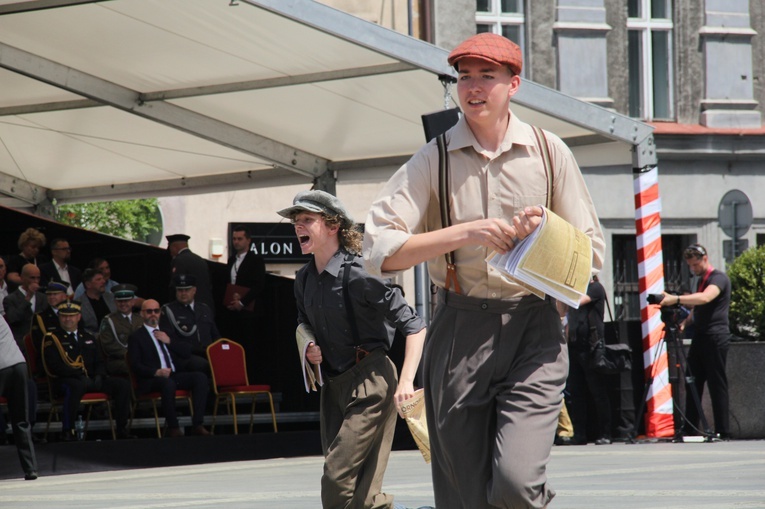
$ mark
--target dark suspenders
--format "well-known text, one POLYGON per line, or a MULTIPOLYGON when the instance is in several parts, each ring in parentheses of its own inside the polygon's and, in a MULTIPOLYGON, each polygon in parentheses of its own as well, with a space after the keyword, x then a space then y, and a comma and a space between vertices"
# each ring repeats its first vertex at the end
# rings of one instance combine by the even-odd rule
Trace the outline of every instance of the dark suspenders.
MULTIPOLYGON (((439 182, 439 199, 442 228, 451 227, 449 172, 450 166, 445 132, 436 137, 439 160, 438 174, 439 182)), ((546 205, 548 209, 552 206, 553 188, 553 177, 551 156, 548 142, 543 130, 532 125, 536 140, 536 145, 542 158, 545 174, 547 191, 546 196, 546 205)), ((455 293, 462 293, 458 280, 455 262, 455 251, 445 253, 447 272, 445 282, 445 290, 449 291, 453 282, 455 293)))

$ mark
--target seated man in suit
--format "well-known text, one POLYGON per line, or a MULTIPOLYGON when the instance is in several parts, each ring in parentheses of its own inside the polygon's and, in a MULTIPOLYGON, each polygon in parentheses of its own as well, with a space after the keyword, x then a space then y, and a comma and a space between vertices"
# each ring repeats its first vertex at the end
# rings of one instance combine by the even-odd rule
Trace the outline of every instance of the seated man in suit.
POLYGON ((142 304, 141 312, 144 322, 143 326, 131 334, 128 343, 128 360, 130 367, 136 378, 138 394, 159 391, 162 396, 162 406, 167 426, 165 437, 182 437, 175 407, 175 393, 177 389, 191 390, 193 404, 192 431, 194 435, 210 435, 203 425, 207 397, 209 393, 209 381, 203 373, 183 370, 191 354, 191 347, 189 343, 172 338, 159 328, 160 305, 156 300, 148 299, 142 304))
POLYGON ((206 352, 207 347, 221 336, 214 321, 212 310, 206 304, 195 299, 196 293, 196 276, 189 274, 177 274, 172 277, 177 299, 163 306, 160 321, 160 328, 166 332, 173 340, 185 342, 190 345, 192 355, 181 368, 186 371, 198 371, 209 374, 210 370, 206 352))
POLYGON ((14 337, 20 349, 25 353, 25 347, 23 341, 24 336, 30 331, 33 315, 44 310, 47 306, 45 294, 39 291, 40 287, 40 271, 38 267, 30 263, 23 266, 21 270, 21 285, 4 299, 5 318, 11 328, 14 337))
POLYGON ((62 303, 58 309, 60 329, 46 334, 43 341, 43 358, 51 377, 54 390, 60 394, 68 390, 68 400, 62 421, 62 440, 69 441, 74 439, 72 427, 83 395, 88 392, 104 392, 112 398, 112 406, 115 417, 118 438, 136 438, 127 432, 127 424, 130 411, 130 385, 126 379, 107 376, 101 352, 93 336, 78 327, 81 316, 81 307, 76 301, 62 303))
POLYGON ((126 284, 119 284, 112 288, 117 311, 109 314, 102 320, 98 339, 104 354, 107 358, 107 371, 110 375, 128 377, 129 373, 126 357, 129 336, 143 325, 143 319, 140 314, 133 311, 133 305, 137 289, 134 285, 126 284))

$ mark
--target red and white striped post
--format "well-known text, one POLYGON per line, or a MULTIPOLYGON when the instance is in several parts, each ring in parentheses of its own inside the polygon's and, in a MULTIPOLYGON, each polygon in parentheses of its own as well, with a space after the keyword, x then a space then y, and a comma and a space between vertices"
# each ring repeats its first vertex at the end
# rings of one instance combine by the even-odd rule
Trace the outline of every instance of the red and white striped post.
POLYGON ((636 174, 634 179, 635 215, 637 238, 637 254, 641 311, 644 375, 647 382, 651 382, 645 396, 645 423, 646 437, 670 437, 674 435, 672 390, 669 381, 668 358, 666 348, 666 342, 662 341, 663 327, 658 306, 648 306, 646 298, 648 294, 661 293, 664 288, 664 281, 660 217, 661 205, 658 183, 658 171, 656 167, 647 171, 636 174))

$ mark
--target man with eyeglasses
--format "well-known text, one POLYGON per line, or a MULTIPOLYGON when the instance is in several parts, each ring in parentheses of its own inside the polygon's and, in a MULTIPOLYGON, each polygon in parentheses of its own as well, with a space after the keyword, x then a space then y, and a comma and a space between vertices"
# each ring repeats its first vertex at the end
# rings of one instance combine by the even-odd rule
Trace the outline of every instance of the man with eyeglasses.
POLYGON ((67 293, 71 298, 74 294, 74 289, 79 285, 82 280, 82 270, 69 264, 71 257, 71 248, 69 243, 66 239, 60 238, 56 238, 51 243, 51 248, 52 260, 40 265, 41 277, 41 282, 42 286, 47 287, 50 281, 64 282, 68 284, 67 293))
POLYGON ((141 313, 144 322, 143 326, 131 334, 128 341, 128 362, 132 371, 136 378, 136 393, 141 394, 151 392, 160 392, 163 411, 167 426, 165 437, 183 437, 175 409, 175 393, 177 389, 191 390, 193 403, 192 434, 203 436, 210 435, 203 425, 206 403, 209 390, 209 383, 206 375, 199 372, 186 372, 181 370, 191 355, 191 347, 189 343, 173 339, 164 331, 159 328, 161 308, 157 300, 149 299, 142 304, 141 313))
MULTIPOLYGON (((702 395, 705 382, 708 384, 713 408, 715 431, 721 439, 727 440, 731 438, 729 424, 729 400, 727 376, 725 369, 730 340, 730 334, 728 318, 731 295, 731 283, 726 274, 714 268, 709 262, 707 250, 699 244, 693 244, 685 250, 683 256, 693 274, 699 278, 697 292, 685 295, 672 295, 664 292, 664 297, 660 302, 660 306, 694 306, 690 318, 694 326, 694 333, 688 356, 687 377, 692 375, 700 400, 702 395)), ((687 422, 698 431, 700 410, 691 395, 687 390, 685 411, 687 422)))

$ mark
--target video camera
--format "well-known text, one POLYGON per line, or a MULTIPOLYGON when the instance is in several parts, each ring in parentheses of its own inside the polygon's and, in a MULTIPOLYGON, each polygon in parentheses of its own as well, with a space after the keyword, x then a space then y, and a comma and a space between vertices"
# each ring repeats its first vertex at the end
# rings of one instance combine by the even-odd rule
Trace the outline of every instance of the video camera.
MULTIPOLYGON (((691 313, 688 309, 678 304, 670 306, 662 306, 661 311, 661 319, 668 327, 677 327, 691 313)), ((666 295, 662 294, 648 294, 646 298, 648 304, 659 305, 666 295)))

